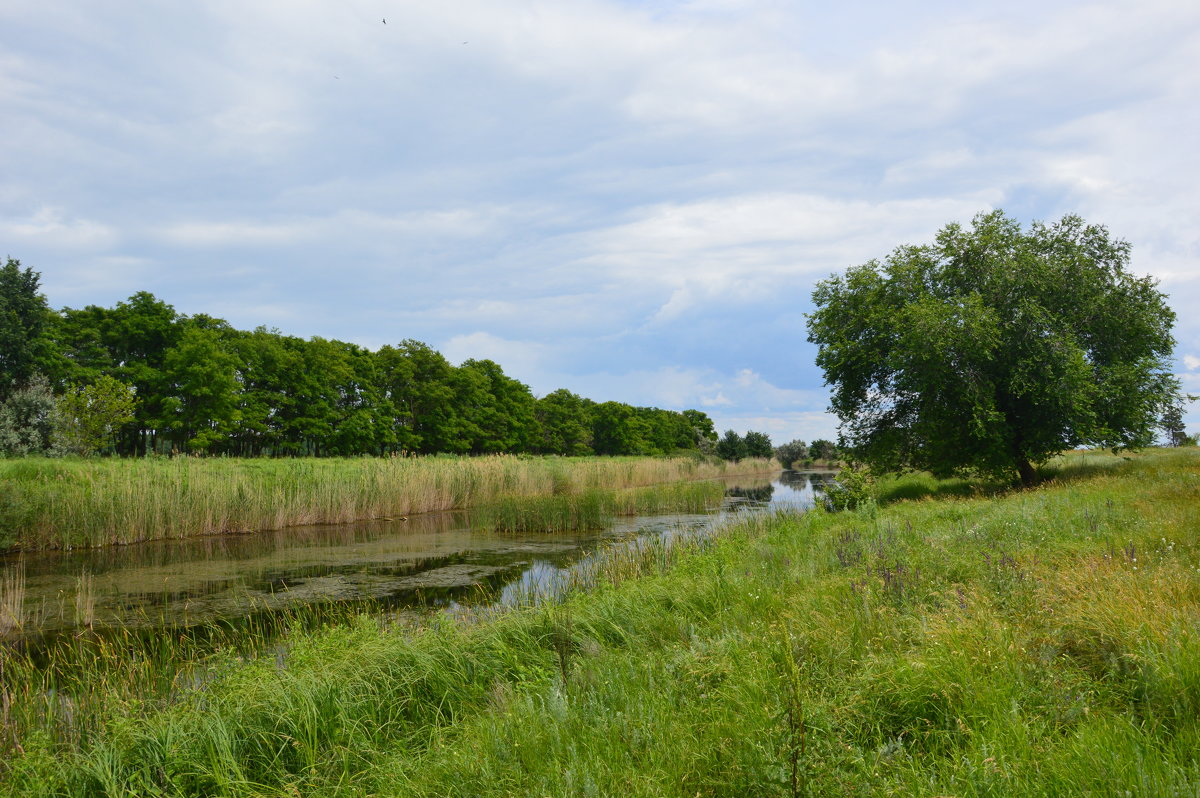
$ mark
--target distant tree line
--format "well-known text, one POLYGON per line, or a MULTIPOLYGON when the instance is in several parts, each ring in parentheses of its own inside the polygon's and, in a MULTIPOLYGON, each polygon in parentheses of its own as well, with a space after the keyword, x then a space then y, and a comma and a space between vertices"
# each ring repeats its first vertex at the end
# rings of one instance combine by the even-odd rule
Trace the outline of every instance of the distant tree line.
POLYGON ((797 439, 781 445, 774 449, 774 457, 785 467, 793 467, 797 465, 811 464, 818 461, 831 464, 841 458, 841 453, 835 443, 824 439, 817 439, 808 444, 804 441, 797 439))
POLYGON ((187 316, 145 291, 111 307, 52 310, 38 291, 39 275, 10 258, 0 270, 0 453, 23 454, 57 447, 85 454, 99 449, 127 456, 177 452, 245 456, 341 456, 402 453, 527 453, 569 455, 656 455, 711 447, 718 437, 707 414, 696 410, 674 411, 591 400, 561 389, 539 398, 492 360, 468 360, 456 367, 424 343, 410 339, 372 351, 354 344, 317 337, 304 339, 261 327, 246 332, 205 314, 187 316))

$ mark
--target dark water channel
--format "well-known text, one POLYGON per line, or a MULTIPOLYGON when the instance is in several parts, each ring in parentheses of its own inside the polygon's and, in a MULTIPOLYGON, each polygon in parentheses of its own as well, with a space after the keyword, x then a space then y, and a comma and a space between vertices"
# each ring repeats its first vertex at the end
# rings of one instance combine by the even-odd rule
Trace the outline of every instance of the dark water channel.
POLYGON ((469 511, 424 514, 403 520, 291 528, 263 533, 163 541, 86 551, 31 553, 0 558, 0 573, 24 568, 24 630, 27 634, 55 636, 89 622, 97 630, 117 626, 148 629, 164 626, 193 626, 326 602, 363 602, 392 609, 421 611, 432 608, 517 601, 552 584, 608 542, 645 540, 664 535, 699 534, 738 514, 811 507, 830 473, 786 471, 774 478, 729 479, 722 508, 714 513, 620 518, 606 528, 585 533, 506 535, 473 531, 469 511))

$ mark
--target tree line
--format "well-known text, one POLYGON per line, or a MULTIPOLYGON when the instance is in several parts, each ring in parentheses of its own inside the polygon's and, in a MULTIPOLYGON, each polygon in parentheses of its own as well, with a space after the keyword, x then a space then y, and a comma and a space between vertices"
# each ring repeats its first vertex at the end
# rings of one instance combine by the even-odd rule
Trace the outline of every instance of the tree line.
POLYGON ((594 402, 562 388, 539 398, 492 360, 469 359, 458 366, 421 341, 408 340, 373 351, 351 343, 317 337, 305 339, 262 327, 247 332, 206 314, 183 315, 149 292, 139 292, 112 307, 52 310, 38 290, 41 276, 10 257, 0 271, 0 453, 40 452, 55 446, 82 453, 99 449, 125 456, 178 453, 242 456, 334 456, 453 453, 527 453, 565 455, 654 455, 713 448, 717 438, 711 419, 699 410, 672 411, 613 402, 594 402))

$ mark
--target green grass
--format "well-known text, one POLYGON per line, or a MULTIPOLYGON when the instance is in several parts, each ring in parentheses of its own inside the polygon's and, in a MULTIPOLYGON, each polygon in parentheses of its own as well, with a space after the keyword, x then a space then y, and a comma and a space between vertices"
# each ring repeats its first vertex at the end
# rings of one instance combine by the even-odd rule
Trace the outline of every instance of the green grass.
POLYGON ((853 513, 782 515, 746 520, 709 539, 615 548, 563 600, 492 616, 438 621, 418 630, 396 630, 370 618, 288 636, 282 657, 221 655, 205 661, 210 676, 159 700, 110 698, 95 732, 64 742, 47 731, 21 739, 24 754, 9 755, 0 793, 15 795, 666 795, 1195 795, 1200 786, 1200 458, 1191 450, 1093 464, 1065 462, 1036 490, 898 501, 853 513))
POLYGON ((594 489, 575 494, 506 497, 472 511, 469 518, 472 527, 487 531, 511 533, 560 532, 602 528, 616 516, 670 513, 696 513, 712 511, 720 507, 726 491, 718 481, 695 481, 611 491, 594 489))
POLYGON ((306 524, 334 523, 477 506, 510 497, 580 494, 600 490, 616 490, 741 473, 754 473, 777 468, 772 461, 744 461, 738 465, 692 458, 579 458, 491 456, 474 458, 453 457, 328 459, 210 459, 188 458, 64 460, 36 458, 0 461, 0 550, 11 547, 26 549, 89 547, 164 538, 273 529, 306 524))

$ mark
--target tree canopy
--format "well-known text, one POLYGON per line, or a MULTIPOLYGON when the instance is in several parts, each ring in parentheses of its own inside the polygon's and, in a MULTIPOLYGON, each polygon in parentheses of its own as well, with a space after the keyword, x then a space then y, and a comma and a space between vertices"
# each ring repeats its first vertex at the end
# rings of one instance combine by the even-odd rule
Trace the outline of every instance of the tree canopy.
POLYGON ((791 467, 793 463, 805 460, 809 455, 809 448, 805 441, 799 439, 795 439, 791 441, 783 444, 774 448, 774 455, 777 460, 786 467, 791 467))
POLYGON ((0 267, 0 402, 6 400, 12 392, 24 387, 35 374, 43 330, 49 318, 49 312, 45 298, 38 292, 40 275, 29 268, 22 270, 19 261, 8 257, 5 264, 0 267))
POLYGON ((52 429, 62 450, 83 453, 109 450, 124 456, 179 452, 242 456, 534 453, 565 455, 664 455, 697 448, 715 437, 712 420, 700 410, 674 411, 609 402, 600 404, 561 389, 541 398, 491 360, 469 360, 456 367, 423 342, 408 340, 372 351, 350 343, 316 337, 306 340, 261 327, 247 333, 207 314, 183 315, 150 293, 139 292, 114 306, 51 311, 38 291, 39 275, 10 258, 0 270, 0 455, 46 451, 52 429))
POLYGON ((816 309, 808 318, 809 340, 819 346, 817 361, 832 389, 832 409, 841 421, 842 442, 856 458, 885 469, 921 468, 941 475, 967 470, 996 474, 1017 473, 1026 485, 1034 479, 1036 466, 1063 449, 1081 446, 1135 448, 1151 443, 1160 413, 1177 398, 1179 385, 1170 372, 1173 314, 1153 279, 1129 273, 1130 245, 1074 215, 1050 225, 1035 222, 1027 231, 1001 211, 977 215, 969 229, 953 223, 940 230, 933 245, 899 247, 881 262, 874 260, 820 282, 812 295, 816 309))

